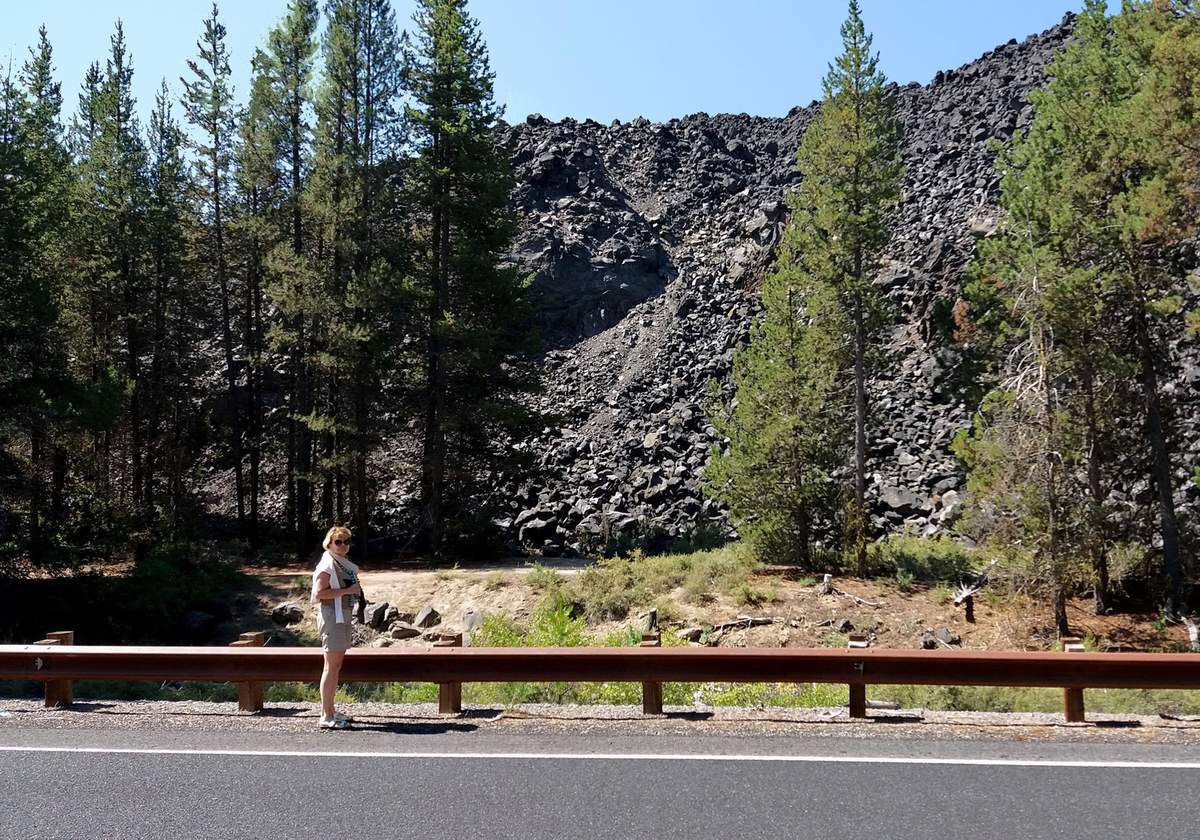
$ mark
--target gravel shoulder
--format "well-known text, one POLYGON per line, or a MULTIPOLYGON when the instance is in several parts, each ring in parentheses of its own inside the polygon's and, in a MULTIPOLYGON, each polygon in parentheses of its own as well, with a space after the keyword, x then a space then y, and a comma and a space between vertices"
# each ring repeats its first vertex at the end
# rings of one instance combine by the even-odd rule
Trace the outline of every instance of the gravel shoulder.
MULTIPOLYGON (((766 738, 786 744, 792 739, 838 743, 859 740, 915 743, 964 742, 1133 745, 1150 744, 1200 748, 1200 716, 1090 715, 1087 724, 1064 724, 1059 715, 1044 713, 987 713, 916 710, 871 710, 867 721, 849 719, 846 708, 808 709, 774 709, 667 707, 665 716, 644 716, 638 707, 525 705, 509 707, 466 706, 460 715, 439 716, 435 704, 388 704, 354 703, 342 707, 355 717, 357 731, 343 735, 350 740, 382 735, 452 735, 468 750, 473 740, 587 736, 660 739, 677 745, 715 738, 766 738)), ((192 701, 79 702, 67 709, 46 709, 36 700, 0 700, 0 745, 33 733, 121 733, 124 739, 131 733, 218 733, 248 737, 270 734, 315 735, 326 739, 333 733, 315 733, 318 706, 308 703, 272 703, 260 714, 239 713, 235 704, 192 701)), ((390 749, 414 747, 391 739, 390 749)))

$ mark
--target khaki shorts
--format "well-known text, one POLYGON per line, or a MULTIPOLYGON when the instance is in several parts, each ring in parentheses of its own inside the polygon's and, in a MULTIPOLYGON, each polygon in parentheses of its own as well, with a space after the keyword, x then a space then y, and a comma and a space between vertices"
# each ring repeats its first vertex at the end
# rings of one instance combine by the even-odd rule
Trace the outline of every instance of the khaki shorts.
POLYGON ((317 614, 317 628, 320 635, 323 650, 336 652, 348 650, 351 645, 350 626, 351 615, 349 609, 343 603, 343 615, 345 622, 337 624, 334 602, 323 602, 319 607, 317 614))

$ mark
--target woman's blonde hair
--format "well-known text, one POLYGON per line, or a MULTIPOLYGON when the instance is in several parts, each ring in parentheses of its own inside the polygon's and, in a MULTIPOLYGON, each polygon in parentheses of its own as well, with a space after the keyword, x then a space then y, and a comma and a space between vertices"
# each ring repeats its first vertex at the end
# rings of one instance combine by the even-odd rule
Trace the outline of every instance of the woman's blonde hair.
POLYGON ((344 540, 352 538, 352 533, 348 528, 341 526, 334 526, 329 529, 326 534, 323 541, 323 548, 328 550, 333 541, 340 538, 344 540))

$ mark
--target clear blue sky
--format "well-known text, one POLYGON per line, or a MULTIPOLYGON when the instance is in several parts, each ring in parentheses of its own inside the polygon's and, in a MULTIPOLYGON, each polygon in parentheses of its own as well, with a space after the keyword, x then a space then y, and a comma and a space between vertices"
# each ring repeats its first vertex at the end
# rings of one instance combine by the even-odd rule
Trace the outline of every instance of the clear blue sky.
MULTIPOLYGON (((840 46, 838 30, 847 6, 840 0, 474 0, 469 7, 480 20, 497 76, 497 94, 514 122, 535 111, 552 118, 631 119, 640 115, 659 121, 700 111, 777 116, 820 96, 820 77, 840 46)), ((4 20, 0 37, 0 61, 17 69, 42 22, 48 27, 68 114, 75 109, 80 81, 89 62, 104 58, 115 19, 123 19, 134 63, 139 110, 147 114, 160 81, 164 76, 176 91, 209 7, 209 0, 0 0, 4 20)), ((1067 0, 862 0, 864 16, 882 56, 882 68, 892 80, 927 82, 937 70, 960 66, 1000 43, 1047 29, 1080 3, 1067 0)), ((285 9, 286 0, 224 0, 221 9, 229 34, 238 98, 245 98, 251 53, 285 9)), ((401 26, 409 26, 413 0, 393 0, 401 26)))

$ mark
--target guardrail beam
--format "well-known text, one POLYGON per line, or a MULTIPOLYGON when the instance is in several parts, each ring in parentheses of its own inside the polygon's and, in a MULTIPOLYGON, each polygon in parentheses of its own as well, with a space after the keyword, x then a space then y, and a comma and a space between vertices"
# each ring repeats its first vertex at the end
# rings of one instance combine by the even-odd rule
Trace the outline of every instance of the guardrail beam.
MULTIPOLYGON (((865 713, 866 684, 935 685, 1042 686, 1076 691, 1071 709, 1063 706, 1069 720, 1082 719, 1082 689, 1092 688, 1200 689, 1200 653, 1144 654, 1133 653, 952 651, 649 647, 626 648, 466 648, 450 647, 357 649, 347 652, 341 674, 342 682, 427 682, 439 684, 440 708, 448 714, 460 710, 462 682, 621 682, 646 683, 689 682, 819 683, 851 685, 851 714, 865 713)), ((74 680, 189 680, 246 683, 273 681, 317 681, 322 669, 322 652, 319 648, 233 647, 112 647, 63 645, 48 639, 45 645, 0 645, 0 679, 58 683, 74 680)), ((70 702, 53 688, 51 702, 70 702)), ((644 708, 657 708, 653 694, 644 708)))

